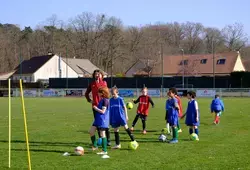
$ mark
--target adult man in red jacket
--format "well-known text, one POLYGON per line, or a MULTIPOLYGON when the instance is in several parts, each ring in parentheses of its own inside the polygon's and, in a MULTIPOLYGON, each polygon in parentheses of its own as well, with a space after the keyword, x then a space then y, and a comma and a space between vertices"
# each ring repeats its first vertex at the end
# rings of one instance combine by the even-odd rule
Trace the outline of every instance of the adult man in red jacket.
MULTIPOLYGON (((93 109, 94 106, 98 106, 99 102, 101 99, 99 95, 98 94, 98 89, 101 87, 107 87, 107 83, 104 79, 103 81, 104 73, 99 70, 94 70, 93 75, 92 75, 95 80, 90 83, 85 93, 85 96, 88 102, 91 103, 92 103, 92 108, 94 116, 95 118, 95 111, 93 109), (90 96, 89 96, 92 91, 92 98, 91 100, 90 96)), ((110 146, 110 133, 109 129, 106 129, 106 135, 108 143, 108 146, 110 146)), ((99 131, 98 129, 98 134, 100 138, 100 135, 99 131)))

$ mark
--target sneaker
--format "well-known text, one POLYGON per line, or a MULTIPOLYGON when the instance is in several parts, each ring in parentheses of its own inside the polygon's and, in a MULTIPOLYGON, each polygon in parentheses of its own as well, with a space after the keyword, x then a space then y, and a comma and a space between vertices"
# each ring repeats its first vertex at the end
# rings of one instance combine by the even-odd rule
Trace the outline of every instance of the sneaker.
POLYGON ((131 127, 130 130, 133 131, 134 131, 134 127, 131 127))
POLYGON ((99 155, 107 155, 108 153, 109 152, 102 151, 97 153, 99 155))
POLYGON ((199 138, 197 138, 196 141, 199 141, 199 138))
POLYGON ((115 145, 115 146, 111 148, 113 149, 120 149, 121 147, 121 145, 115 145))
POLYGON ((174 144, 179 142, 178 141, 177 139, 173 139, 169 141, 170 144, 174 144))
POLYGON ((179 128, 178 133, 181 133, 182 131, 182 129, 180 129, 179 128))
POLYGON ((107 146, 111 146, 111 142, 109 142, 108 141, 107 146))
POLYGON ((146 134, 147 133, 146 130, 142 130, 144 131, 141 133, 146 134))

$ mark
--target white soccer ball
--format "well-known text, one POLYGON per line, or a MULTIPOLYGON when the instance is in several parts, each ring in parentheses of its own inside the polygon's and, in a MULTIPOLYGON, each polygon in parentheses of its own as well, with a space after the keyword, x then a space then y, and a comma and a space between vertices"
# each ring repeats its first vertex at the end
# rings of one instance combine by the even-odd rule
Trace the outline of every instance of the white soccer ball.
POLYGON ((160 140, 158 141, 164 142, 168 139, 167 138, 165 135, 161 134, 158 139, 160 140))
POLYGON ((85 155, 84 154, 84 148, 80 146, 77 146, 74 151, 75 151, 75 154, 79 156, 85 155))

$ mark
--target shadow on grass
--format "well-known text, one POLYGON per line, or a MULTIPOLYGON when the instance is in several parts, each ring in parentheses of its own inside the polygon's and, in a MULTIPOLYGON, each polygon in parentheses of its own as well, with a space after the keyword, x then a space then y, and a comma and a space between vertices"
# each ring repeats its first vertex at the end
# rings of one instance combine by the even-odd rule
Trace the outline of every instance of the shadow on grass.
MULTIPOLYGON (((70 146, 75 147, 80 145, 81 146, 88 146, 89 148, 90 144, 91 143, 83 142, 54 142, 38 141, 29 141, 29 144, 32 146, 70 146)), ((26 143, 26 141, 20 140, 12 140, 11 143, 26 143)), ((0 140, 0 143, 8 143, 8 141, 6 140, 0 140)))
MULTIPOLYGON (((124 130, 125 129, 121 127, 119 131, 120 134, 126 134, 128 133, 124 130)), ((79 130, 76 132, 87 134, 89 134, 89 131, 83 130, 79 130)), ((142 130, 135 130, 131 133, 138 134, 142 134, 142 130)), ((159 130, 147 130, 147 133, 159 132, 160 134, 159 130)), ((114 132, 112 128, 110 128, 110 132, 113 133, 114 133, 114 132)))
MULTIPOLYGON (((65 151, 56 150, 52 150, 38 149, 30 149, 31 152, 47 152, 60 153, 65 153, 65 151)), ((27 149, 11 149, 14 151, 23 151, 27 152, 27 149)))

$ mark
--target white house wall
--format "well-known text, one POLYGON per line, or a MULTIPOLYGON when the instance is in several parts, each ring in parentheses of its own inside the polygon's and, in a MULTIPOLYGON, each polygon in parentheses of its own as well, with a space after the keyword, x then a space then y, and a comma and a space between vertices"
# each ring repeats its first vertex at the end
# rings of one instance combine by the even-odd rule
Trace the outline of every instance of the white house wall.
MULTIPOLYGON (((35 81, 39 80, 40 79, 44 79, 55 78, 59 78, 59 56, 56 55, 53 57, 46 63, 34 73, 34 77, 35 81)), ((72 78, 77 78, 78 76, 78 74, 71 68, 61 59, 61 78, 67 78, 65 77, 72 78)))
POLYGON ((240 55, 238 55, 235 65, 233 71, 246 71, 242 62, 240 55))

